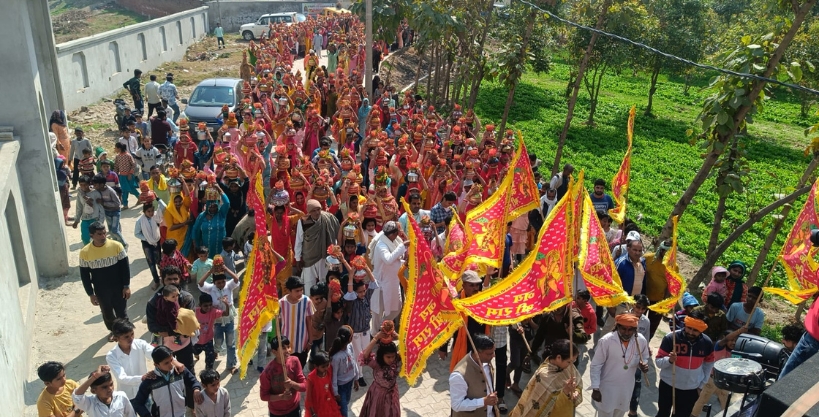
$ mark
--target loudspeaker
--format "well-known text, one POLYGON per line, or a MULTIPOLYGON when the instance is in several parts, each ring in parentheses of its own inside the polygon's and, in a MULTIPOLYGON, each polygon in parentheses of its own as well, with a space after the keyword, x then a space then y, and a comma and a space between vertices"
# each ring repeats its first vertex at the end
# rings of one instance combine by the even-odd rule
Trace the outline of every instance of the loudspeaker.
MULTIPOLYGON (((783 378, 773 384, 762 394, 757 416, 761 417, 776 416, 780 416, 809 389, 816 384, 819 384, 819 354, 815 354, 814 356, 792 371, 783 378)), ((819 417, 819 403, 811 408, 803 415, 807 417, 819 417)))
POLYGON ((737 339, 735 347, 731 353, 732 357, 738 357, 748 359, 758 363, 762 366, 766 373, 766 379, 776 379, 788 356, 782 344, 775 342, 763 337, 745 333, 739 336, 737 339))

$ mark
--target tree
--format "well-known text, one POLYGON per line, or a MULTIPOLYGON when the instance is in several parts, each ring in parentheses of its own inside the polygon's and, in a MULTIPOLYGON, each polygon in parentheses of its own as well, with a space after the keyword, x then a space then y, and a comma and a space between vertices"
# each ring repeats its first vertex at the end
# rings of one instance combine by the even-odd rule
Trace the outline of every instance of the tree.
MULTIPOLYGON (((748 79, 731 75, 719 75, 710 86, 716 92, 707 99, 697 120, 701 123, 701 133, 697 136, 704 142, 706 153, 701 167, 675 205, 658 239, 663 240, 670 238, 673 217, 682 215, 735 135, 753 121, 753 116, 762 109, 767 81, 756 79, 748 79)), ((794 16, 790 25, 783 25, 778 32, 754 38, 749 35, 743 37, 740 44, 730 53, 720 58, 723 67, 744 73, 753 73, 767 78, 779 76, 788 77, 790 67, 780 62, 791 42, 817 0, 794 1, 790 3, 780 0, 783 6, 790 5, 794 16)))
MULTIPOLYGON (((513 6, 509 12, 507 24, 499 26, 493 34, 501 45, 493 56, 487 76, 488 80, 498 80, 508 89, 507 98, 498 132, 504 132, 518 83, 529 65, 538 73, 548 72, 550 68, 550 57, 548 53, 550 46, 550 31, 543 18, 538 19, 539 11, 527 6, 513 6), (534 44, 531 39, 539 39, 534 44)), ((553 7, 555 1, 543 2, 542 6, 553 7)), ((498 134, 498 141, 503 137, 498 134)))
MULTIPOLYGON (((592 34, 587 46, 578 66, 571 95, 567 104, 567 116, 562 130, 559 137, 555 158, 552 169, 551 175, 555 175, 559 171, 562 154, 569 128, 570 128, 574 110, 581 83, 599 35, 596 32, 592 34)), ((606 20, 606 15, 613 0, 604 0, 597 17, 595 28, 599 30, 603 28, 606 20)))
MULTIPOLYGON (((797 34, 790 49, 788 51, 788 60, 803 63, 807 69, 801 72, 801 79, 797 81, 799 85, 813 89, 819 88, 819 72, 816 68, 819 63, 819 24, 815 22, 809 25, 807 29, 797 34)), ((810 115, 812 106, 817 103, 817 96, 797 89, 796 94, 800 100, 800 114, 802 118, 806 118, 810 115)))
MULTIPOLYGON (((582 79, 590 100, 587 124, 593 125, 603 78, 610 69, 618 75, 622 69, 633 62, 638 55, 638 50, 626 43, 605 36, 598 39, 589 58, 587 73, 582 79)), ((630 39, 640 39, 644 33, 654 32, 655 22, 649 18, 647 10, 638 0, 622 0, 613 3, 608 10, 605 27, 606 31, 617 34, 630 39)), ((570 40, 571 50, 578 54, 590 41, 592 34, 583 30, 576 30, 570 40)))
MULTIPOLYGON (((706 29, 707 21, 707 9, 700 0, 652 0, 648 6, 652 17, 656 19, 657 29, 650 31, 650 45, 664 52, 694 61, 700 61, 706 52, 703 46, 710 32, 706 29)), ((676 60, 666 58, 661 55, 647 52, 642 60, 651 73, 648 99, 648 103, 645 111, 646 115, 652 115, 653 100, 659 75, 664 70, 677 74, 684 72, 688 66, 676 60)))

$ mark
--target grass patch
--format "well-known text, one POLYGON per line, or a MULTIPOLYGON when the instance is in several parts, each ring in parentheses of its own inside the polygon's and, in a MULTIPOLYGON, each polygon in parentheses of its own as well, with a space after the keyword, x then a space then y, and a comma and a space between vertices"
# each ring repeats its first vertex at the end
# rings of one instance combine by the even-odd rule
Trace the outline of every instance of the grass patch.
POLYGON ((96 0, 51 0, 49 4, 55 41, 61 43, 135 24, 147 20, 144 16, 125 9, 113 3, 103 2, 96 0))
MULTIPOLYGON (((641 115, 647 101, 649 79, 643 74, 606 74, 593 127, 587 126, 589 96, 581 90, 564 151, 563 163, 572 163, 577 169, 585 169, 588 189, 595 178, 611 179, 618 168, 626 148, 626 125, 629 107, 637 105, 628 216, 632 218, 643 217, 638 223, 646 234, 656 236, 664 224, 668 214, 702 163, 700 147, 689 145, 685 132, 692 127, 704 98, 710 93, 701 86, 707 85, 707 75, 696 80, 688 95, 683 95, 683 80, 660 76, 652 117, 641 115)), ((767 101, 764 111, 748 129, 748 160, 754 173, 746 193, 730 197, 720 237, 724 237, 751 213, 772 201, 776 193, 787 193, 796 183, 809 160, 800 151, 808 142, 803 135, 804 128, 819 121, 816 116, 804 119, 799 116, 799 103, 783 90, 774 90, 776 97, 767 101)), ((542 172, 547 175, 554 157, 558 136, 565 120, 567 100, 564 96, 570 68, 565 62, 556 61, 549 75, 526 74, 518 88, 508 123, 511 128, 522 131, 529 149, 546 162, 542 172)), ((697 260, 704 259, 717 201, 713 179, 708 179, 680 221, 679 249, 697 260)), ((719 260, 723 265, 737 258, 753 263, 773 222, 769 217, 744 234, 719 260)), ((484 124, 501 120, 507 90, 498 84, 484 82, 475 111, 484 124)), ((779 236, 767 261, 768 269, 785 239, 785 232, 779 236)), ((782 272, 774 275, 775 286, 786 282, 782 272)), ((798 210, 793 209, 786 225, 792 224, 798 210)), ((804 198, 794 204, 801 208, 804 198)))

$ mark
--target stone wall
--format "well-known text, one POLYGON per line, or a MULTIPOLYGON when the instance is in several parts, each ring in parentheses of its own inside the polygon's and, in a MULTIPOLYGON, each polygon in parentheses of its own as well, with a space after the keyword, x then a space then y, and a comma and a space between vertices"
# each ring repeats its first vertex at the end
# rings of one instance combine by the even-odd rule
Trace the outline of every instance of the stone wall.
POLYGON ((208 32, 208 6, 198 8, 57 45, 56 48, 58 65, 66 111, 71 111, 92 103, 123 88, 122 84, 132 77, 134 69, 140 69, 146 74, 163 63, 182 59, 188 47, 203 37, 208 32))

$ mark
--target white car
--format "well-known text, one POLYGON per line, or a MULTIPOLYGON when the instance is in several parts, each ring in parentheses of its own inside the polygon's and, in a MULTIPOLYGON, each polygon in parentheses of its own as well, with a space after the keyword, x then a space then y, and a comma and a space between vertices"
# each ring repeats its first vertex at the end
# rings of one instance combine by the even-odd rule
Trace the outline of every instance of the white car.
POLYGON ((244 40, 250 41, 248 40, 259 39, 269 28, 269 24, 273 24, 284 23, 288 26, 304 20, 299 17, 299 13, 293 12, 288 12, 286 13, 263 14, 256 22, 245 24, 240 27, 240 33, 244 40))

